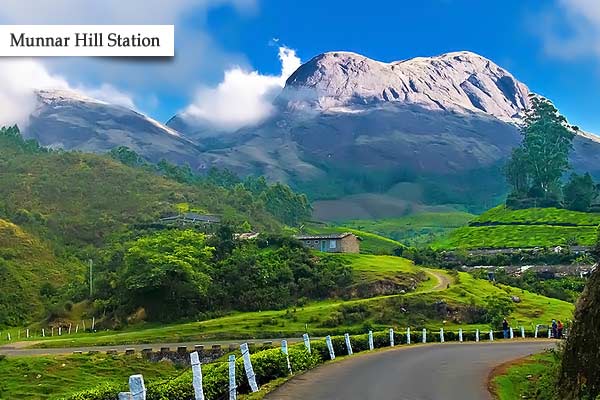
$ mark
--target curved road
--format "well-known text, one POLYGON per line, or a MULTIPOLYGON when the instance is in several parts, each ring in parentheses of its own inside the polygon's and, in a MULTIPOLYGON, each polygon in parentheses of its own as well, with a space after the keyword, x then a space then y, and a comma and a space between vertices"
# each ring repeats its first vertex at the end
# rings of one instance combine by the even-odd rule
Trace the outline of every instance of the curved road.
POLYGON ((555 346, 551 341, 536 342, 515 342, 415 345, 351 357, 336 363, 325 365, 293 379, 266 397, 271 400, 453 400, 487 400, 492 398, 487 389, 487 377, 495 366, 555 346))

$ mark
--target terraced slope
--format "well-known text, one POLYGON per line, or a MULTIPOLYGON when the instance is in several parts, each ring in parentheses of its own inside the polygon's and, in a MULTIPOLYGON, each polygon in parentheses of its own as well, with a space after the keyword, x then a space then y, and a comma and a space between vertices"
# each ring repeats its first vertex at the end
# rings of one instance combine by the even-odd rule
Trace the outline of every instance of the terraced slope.
POLYGON ((481 215, 466 226, 453 231, 448 235, 436 241, 433 246, 438 249, 445 249, 508 248, 525 248, 563 246, 569 245, 590 246, 596 242, 597 228, 600 224, 600 214, 579 212, 553 208, 537 208, 518 210, 511 210, 503 206, 498 206, 481 215))

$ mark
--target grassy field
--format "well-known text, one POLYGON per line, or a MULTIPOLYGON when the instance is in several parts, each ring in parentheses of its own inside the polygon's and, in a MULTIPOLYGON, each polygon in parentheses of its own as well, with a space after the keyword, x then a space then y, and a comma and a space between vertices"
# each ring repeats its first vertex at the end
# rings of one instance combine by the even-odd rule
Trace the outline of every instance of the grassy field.
POLYGON ((577 212, 553 208, 538 208, 519 210, 513 210, 507 209, 503 206, 499 206, 486 212, 472 221, 469 226, 463 226, 436 240, 431 247, 438 249, 451 249, 462 248, 466 249, 485 248, 524 248, 575 245, 590 246, 595 243, 597 236, 597 227, 600 222, 600 214, 577 212))
POLYGON ((393 253, 394 249, 404 247, 404 245, 397 241, 374 233, 348 227, 323 224, 308 224, 305 230, 307 234, 326 234, 350 232, 362 238, 361 247, 361 253, 383 255, 393 253))
POLYGON ((146 379, 165 378, 178 375, 180 371, 170 363, 153 363, 145 360, 138 356, 111 356, 98 354, 96 355, 79 355, 7 358, 0 361, 0 399, 38 400, 43 399, 59 399, 78 391, 84 390, 105 383, 120 383, 127 388, 127 377, 133 374, 142 373, 146 379))
POLYGON ((543 390, 549 384, 547 374, 557 362, 556 357, 553 353, 543 353, 528 357, 513 364, 503 371, 499 371, 500 374, 493 378, 491 383, 497 399, 499 400, 530 399, 535 399, 539 398, 539 392, 543 390))
POLYGON ((373 233, 382 236, 390 238, 410 246, 416 246, 427 244, 457 228, 464 226, 470 221, 474 219, 475 215, 464 212, 455 211, 457 212, 423 212, 403 217, 372 220, 356 220, 341 222, 340 227, 350 228, 373 233))
POLYGON ((554 208, 536 208, 517 210, 513 210, 507 209, 503 204, 489 210, 473 220, 474 223, 489 224, 525 224, 558 225, 589 226, 596 226, 600 225, 600 213, 592 213, 580 212, 554 208))
POLYGON ((384 329, 391 326, 402 328, 409 326, 416 328, 426 327, 431 329, 443 326, 458 329, 459 325, 465 329, 489 329, 488 324, 473 324, 461 316, 473 307, 485 307, 487 296, 519 296, 521 301, 509 318, 514 326, 522 325, 529 329, 538 323, 546 323, 553 318, 567 320, 571 318, 573 305, 559 300, 551 299, 521 290, 500 285, 496 286, 485 280, 479 280, 466 273, 450 275, 445 271, 416 267, 410 261, 389 256, 355 255, 343 255, 353 265, 358 276, 365 280, 392 279, 402 273, 415 274, 424 274, 424 280, 420 282, 416 289, 405 294, 379 296, 367 299, 344 300, 340 298, 316 302, 288 309, 245 313, 237 313, 206 321, 167 325, 140 325, 116 332, 112 331, 47 338, 36 346, 41 347, 63 347, 97 345, 238 339, 290 337, 298 337, 307 329, 313 336, 323 336, 328 334, 363 333, 368 329, 384 329), (451 318, 436 311, 437 304, 441 301, 445 302, 458 316, 451 318))
POLYGON ((463 227, 451 232, 447 237, 441 238, 431 245, 436 249, 451 249, 462 248, 466 249, 485 248, 526 248, 541 247, 564 246, 570 243, 590 246, 595 243, 597 232, 596 227, 590 226, 573 227, 569 226, 527 225, 499 225, 497 226, 463 227))

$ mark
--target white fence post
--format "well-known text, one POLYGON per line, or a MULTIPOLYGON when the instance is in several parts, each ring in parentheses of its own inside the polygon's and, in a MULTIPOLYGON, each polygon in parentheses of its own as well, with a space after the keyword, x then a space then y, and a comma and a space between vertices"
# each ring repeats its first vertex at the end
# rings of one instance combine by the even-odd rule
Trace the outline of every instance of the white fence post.
POLYGON ((344 338, 345 336, 345 342, 347 349, 348 355, 353 355, 352 347, 351 344, 350 337, 348 333, 345 333, 344 338))
POLYGON ((490 330, 489 335, 489 337, 490 341, 494 341, 493 330, 490 330))
POLYGON ((406 333, 407 341, 407 345, 410 345, 411 343, 411 334, 410 327, 408 327, 406 333))
POLYGON ((62 336, 62 327, 59 326, 58 329, 58 336, 62 336))
POLYGON ((459 328, 459 342, 463 342, 463 333, 462 328, 459 328))
POLYGON ((129 379, 129 384, 130 392, 132 400, 146 400, 146 390, 144 382, 142 375, 132 375, 129 379))
POLYGON ((95 317, 93 317, 92 320, 91 331, 93 332, 95 328, 95 317))
POLYGON ((236 400, 237 395, 236 374, 235 369, 236 371, 235 361, 236 363, 235 355, 230 355, 229 358, 229 400, 236 400))
POLYGON ((520 327, 521 332, 521 336, 524 340, 525 336, 525 331, 523 326, 520 327))
POLYGON ((28 340, 30 336, 30 332, 29 329, 26 329, 26 337, 28 340))
POLYGON ((538 338, 539 326, 540 325, 536 325, 535 328, 534 338, 538 339, 536 338, 538 338))
POLYGON ((311 353, 311 347, 309 335, 306 332, 303 336, 303 338, 304 344, 309 353, 310 355, 311 353))
POLYGON ((7 334, 7 340, 10 341, 11 341, 11 336, 9 331, 7 334))
POLYGON ((79 329, 79 324, 77 324, 76 327, 75 333, 77 334, 79 329))
POLYGON ((335 354, 331 338, 332 337, 328 335, 327 337, 326 335, 326 341, 327 347, 329 351, 331 361, 335 359, 335 354))
POLYGON ((427 332, 425 328, 423 328, 422 333, 422 343, 426 343, 427 341, 427 332))
POLYGON ((551 338, 552 336, 552 331, 549 327, 548 332, 548 338, 551 338))
POLYGON ((292 374, 292 370, 289 356, 288 349, 288 345, 287 340, 282 340, 281 343, 281 348, 282 352, 286 355, 286 358, 288 370, 290 375, 292 374))
POLYGON ((259 390, 256 381, 256 379, 251 362, 249 350, 247 342, 240 345, 240 346, 244 363, 244 366, 248 381, 251 388, 252 392, 256 392, 259 390))
POLYGON ((42 328, 42 337, 45 337, 45 330, 46 329, 42 328))
POLYGON ((374 350, 373 335, 373 334, 372 330, 369 330, 368 335, 369 348, 372 352, 374 350))
POLYGON ((390 328, 389 332, 390 346, 393 347, 395 346, 394 339, 394 332, 393 328, 390 328))
POLYGON ((201 364, 198 352, 194 352, 190 354, 191 364, 193 376, 192 380, 194 391, 195 396, 195 400, 205 400, 203 389, 203 381, 202 377, 201 364))
POLYGON ((69 324, 68 332, 69 336, 71 333, 72 323, 69 324))
POLYGON ((510 339, 514 339, 514 332, 512 327, 510 327, 510 339))
POLYGON ((86 329, 85 320, 82 320, 82 328, 84 332, 86 329))
POLYGON ((476 331, 475 341, 478 342, 480 341, 480 332, 478 328, 476 331))
POLYGON ((445 342, 444 333, 444 329, 442 328, 440 328, 440 342, 443 343, 445 342))

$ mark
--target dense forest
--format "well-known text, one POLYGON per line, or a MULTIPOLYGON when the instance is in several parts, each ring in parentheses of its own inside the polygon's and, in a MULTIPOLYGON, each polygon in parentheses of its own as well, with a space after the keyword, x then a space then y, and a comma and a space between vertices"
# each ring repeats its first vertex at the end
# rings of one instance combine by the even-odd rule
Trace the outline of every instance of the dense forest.
MULTIPOLYGON (((33 140, 24 140, 16 127, 0 129, 0 238, 2 250, 0 256, 1 294, 10 297, 10 287, 17 286, 21 305, 7 298, 0 302, 0 326, 24 324, 44 316, 57 317, 69 310, 72 303, 89 298, 86 269, 89 258, 98 264, 107 253, 123 250, 123 244, 160 234, 155 226, 160 218, 188 211, 218 215, 231 232, 256 231, 280 235, 290 226, 299 224, 310 216, 310 204, 304 195, 295 193, 287 185, 267 183, 262 177, 241 179, 227 171, 210 170, 206 175, 197 175, 186 166, 176 166, 163 161, 155 165, 147 162, 127 148, 119 148, 106 155, 46 149, 33 140), (40 273, 36 268, 49 272, 40 273)), ((206 250, 207 261, 212 265, 217 262, 216 256, 224 250, 217 245, 214 251, 206 250)), ((131 264, 134 256, 132 250, 123 260, 123 265, 131 264)), ((197 284, 195 271, 190 278, 197 284)), ((202 249, 203 238, 197 245, 202 249)), ((203 269, 198 264, 194 269, 203 269)), ((172 235, 176 232, 162 232, 172 235)))

